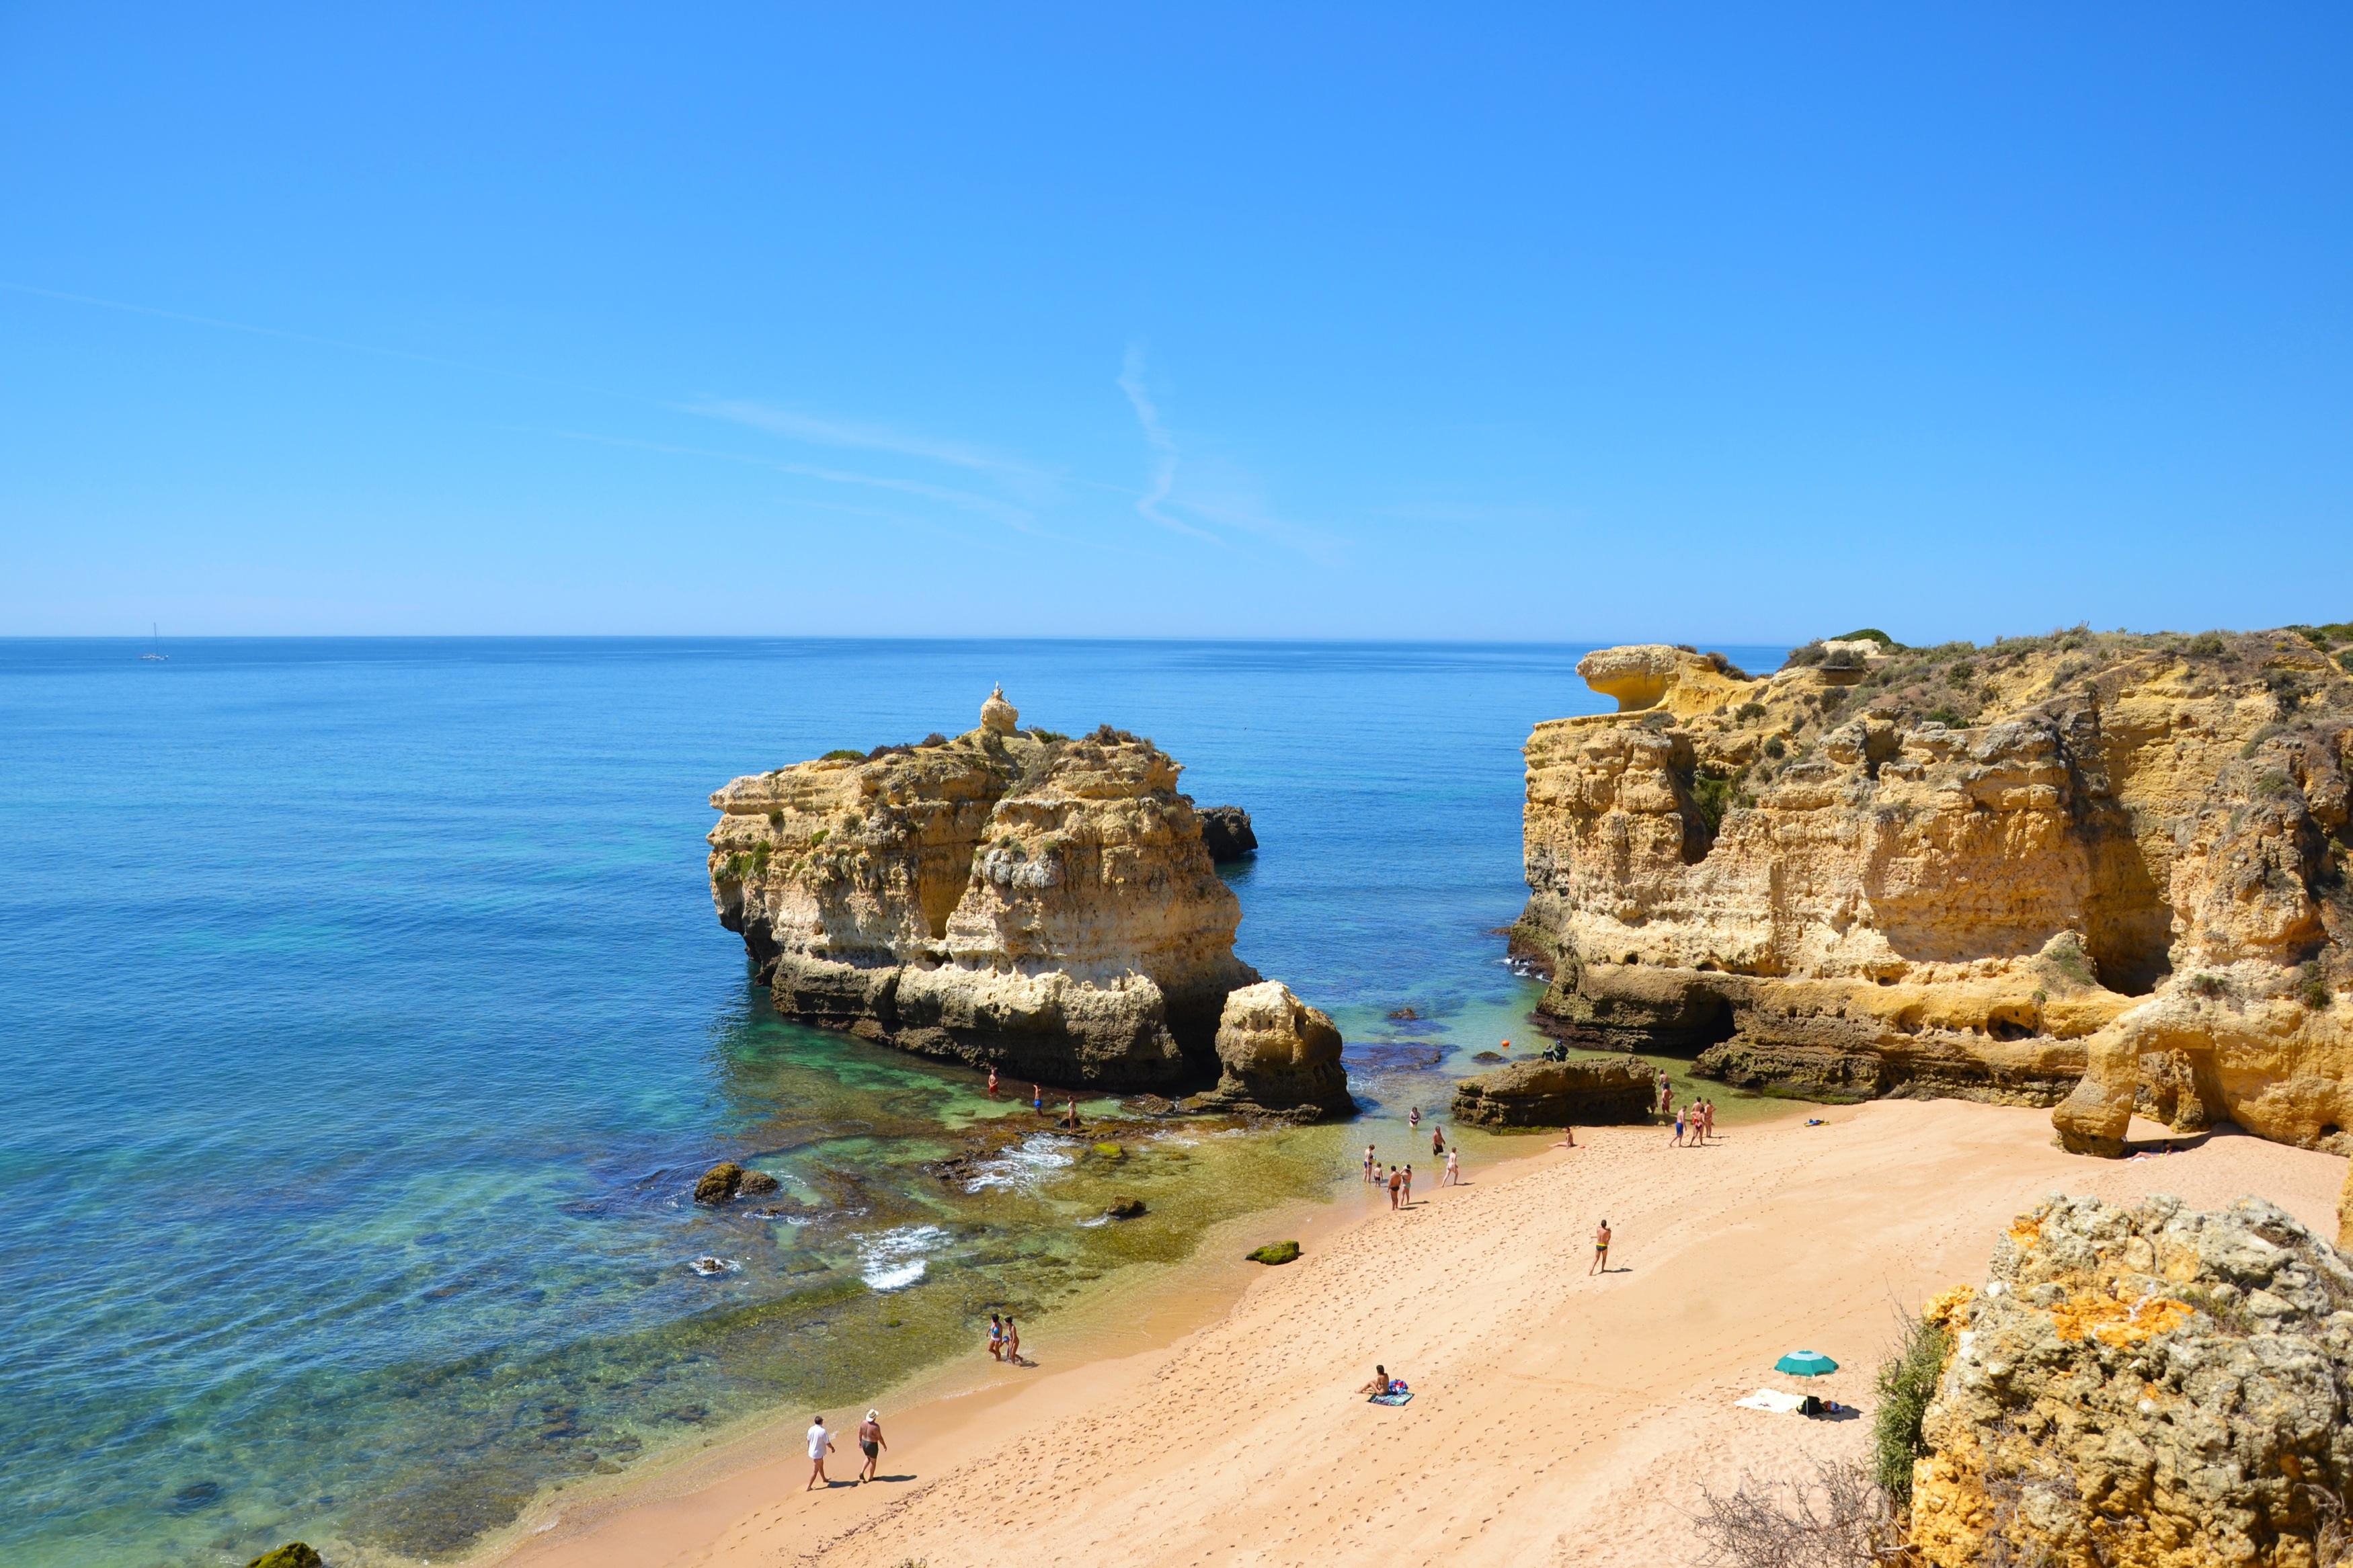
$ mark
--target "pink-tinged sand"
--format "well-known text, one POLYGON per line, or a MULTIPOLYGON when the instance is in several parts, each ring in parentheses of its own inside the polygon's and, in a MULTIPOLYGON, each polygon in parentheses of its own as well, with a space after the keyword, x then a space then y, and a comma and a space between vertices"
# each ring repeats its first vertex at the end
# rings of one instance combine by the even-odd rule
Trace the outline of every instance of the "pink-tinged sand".
MULTIPOLYGON (((2204 1207, 2260 1194, 2330 1237, 2346 1161, 2229 1133, 2168 1157, 2115 1163, 2069 1157, 2052 1146, 2047 1111, 1946 1102, 1883 1102, 1735 1127, 1706 1150, 1675 1150, 1654 1130, 1593 1129, 1575 1152, 1526 1142, 1531 1156, 1468 1170, 1469 1185, 1423 1192, 1402 1215, 1372 1198, 1281 1229, 1308 1243, 1300 1263, 1253 1273, 1219 1255, 1110 1310, 1079 1363, 1042 1321, 1029 1334, 1039 1369, 998 1369, 979 1351, 885 1413, 892 1446, 877 1485, 805 1493, 799 1412, 780 1429, 564 1511, 493 1561, 504 1568, 741 1568, 804 1563, 854 1568, 1185 1564, 1665 1564, 1698 1559, 1690 1521, 1702 1487, 1804 1472, 1810 1458, 1860 1455, 1869 1420, 1832 1423, 1733 1408, 1756 1386, 1802 1388, 1864 1405, 1898 1307, 1981 1274, 1996 1234, 2052 1190, 2124 1199, 2167 1191, 2204 1207), (1409 1406, 1374 1407, 1354 1392, 1379 1361, 1414 1387, 1409 1406), (1801 1384, 1770 1371, 1776 1356, 1799 1347, 1829 1352, 1842 1371, 1801 1384), (1592 1227, 1606 1215, 1616 1234, 1609 1275, 1588 1276, 1592 1227)), ((846 1430, 831 1474, 854 1476, 859 1460, 846 1430)), ((863 1409, 827 1412, 847 1428, 863 1409)))

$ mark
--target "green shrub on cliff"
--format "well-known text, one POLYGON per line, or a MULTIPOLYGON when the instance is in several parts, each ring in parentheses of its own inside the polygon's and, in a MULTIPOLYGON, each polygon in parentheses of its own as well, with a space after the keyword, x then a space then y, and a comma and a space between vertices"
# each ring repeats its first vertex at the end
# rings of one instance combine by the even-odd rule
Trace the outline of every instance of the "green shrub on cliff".
POLYGON ((1725 774, 1704 770, 1694 775, 1692 790, 1694 804, 1710 834, 1716 834, 1727 811, 1746 803, 1740 788, 1745 773, 1725 774))
POLYGON ((1907 1506, 1911 1496, 1914 1462, 1926 1452, 1922 1431, 1925 1411, 1934 1396, 1951 1342, 1944 1329, 1917 1317, 1906 1317, 1896 1352, 1879 1367, 1875 1386, 1879 1403, 1873 1423, 1873 1470, 1881 1488, 1900 1506, 1907 1506))
POLYGON ((866 760, 867 753, 857 750, 845 748, 836 748, 822 754, 819 760, 831 761, 862 762, 866 760))

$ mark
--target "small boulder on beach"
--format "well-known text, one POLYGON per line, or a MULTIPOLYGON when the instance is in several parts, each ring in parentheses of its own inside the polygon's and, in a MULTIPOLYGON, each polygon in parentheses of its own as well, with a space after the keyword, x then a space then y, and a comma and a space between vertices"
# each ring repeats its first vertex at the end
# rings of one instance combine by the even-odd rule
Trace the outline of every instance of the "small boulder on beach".
POLYGON ((1246 1255, 1247 1260, 1271 1266, 1284 1265, 1295 1260, 1301 1256, 1301 1247, 1295 1240, 1283 1240, 1266 1244, 1246 1255))

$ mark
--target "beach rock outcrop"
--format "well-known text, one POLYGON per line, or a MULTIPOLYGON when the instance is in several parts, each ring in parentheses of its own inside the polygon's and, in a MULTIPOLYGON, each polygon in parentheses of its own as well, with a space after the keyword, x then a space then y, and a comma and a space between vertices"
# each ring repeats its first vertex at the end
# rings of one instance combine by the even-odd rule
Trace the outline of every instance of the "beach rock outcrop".
POLYGON ((2353 881, 2348 779, 2353 776, 2353 629, 2324 627, 2189 637, 2086 632, 1911 650, 1870 635, 1808 647, 1774 676, 1750 681, 1718 657, 1656 646, 1597 651, 1579 667, 1620 711, 1540 723, 1526 743, 1525 869, 1531 895, 1512 946, 1549 978, 1539 1023, 1574 1044, 1695 1055, 1699 1070, 1736 1084, 1837 1097, 1951 1095, 2054 1107, 2063 1142, 2113 1154, 2135 1110, 2185 1131, 2227 1118, 2264 1137, 2353 1153, 2353 881))
POLYGON ((1300 1001, 1287 986, 1276 982, 1262 982, 1228 994, 1214 1042, 1222 1072, 1217 1088, 1201 1098, 1201 1103, 1225 1109, 1271 1111, 1307 1120, 1344 1115, 1353 1107, 1342 1062, 1343 1037, 1328 1015, 1300 1001))
POLYGON ((1452 1112, 1457 1122, 1489 1128, 1544 1128, 1648 1121, 1656 1102, 1656 1068, 1645 1060, 1622 1056, 1520 1062, 1459 1081, 1455 1086, 1452 1112))
POLYGON ((1283 1240, 1264 1245, 1245 1255, 1247 1260, 1271 1266, 1282 1266, 1296 1260, 1301 1255, 1301 1246, 1294 1240, 1283 1240))
POLYGON ((1259 847, 1249 813, 1238 805, 1221 805, 1200 808, 1198 812, 1203 839, 1214 863, 1233 862, 1255 851, 1259 847))
POLYGON ((1240 905, 1214 870, 1191 800, 1177 790, 1179 764, 1147 741, 1106 725, 1076 739, 1019 726, 1019 713, 999 690, 986 702, 978 727, 962 735, 828 757, 734 780, 711 797, 723 817, 709 836, 712 891, 722 924, 740 934, 783 1015, 903 1048, 1052 1084, 1174 1092, 1211 1081, 1220 1071, 1215 1037, 1228 994, 1260 979, 1232 951, 1240 905))
POLYGON ((1968 1300, 1947 1308, 1956 1341, 1922 1426, 1926 1455, 1914 1467, 1912 1547, 1931 1568, 1982 1563, 1997 1540, 2020 1562, 2168 1568, 2211 1564, 2314 1564, 2336 1500, 2353 1488, 2353 1266, 2283 1210, 2250 1198, 2220 1214, 2195 1212, 2162 1195, 2127 1208, 2088 1198, 2055 1199, 2020 1219, 1996 1245, 1989 1279, 1968 1300))
POLYGON ((296 1541, 269 1551, 251 1561, 247 1568, 324 1568, 323 1560, 319 1552, 304 1542, 296 1541))

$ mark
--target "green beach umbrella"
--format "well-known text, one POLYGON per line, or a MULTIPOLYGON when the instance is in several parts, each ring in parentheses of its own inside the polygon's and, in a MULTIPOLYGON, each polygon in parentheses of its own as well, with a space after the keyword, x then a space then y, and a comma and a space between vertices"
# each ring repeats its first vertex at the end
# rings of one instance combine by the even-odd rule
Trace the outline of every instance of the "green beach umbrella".
POLYGON ((1810 1349, 1785 1353, 1775 1364, 1775 1371, 1799 1376, 1810 1376, 1825 1374, 1838 1370, 1838 1363, 1828 1356, 1810 1349))

